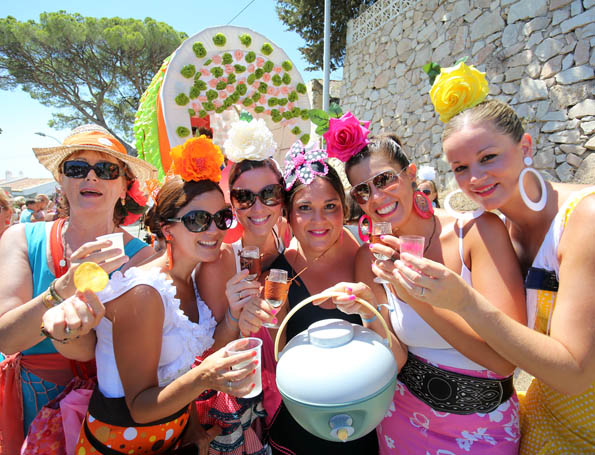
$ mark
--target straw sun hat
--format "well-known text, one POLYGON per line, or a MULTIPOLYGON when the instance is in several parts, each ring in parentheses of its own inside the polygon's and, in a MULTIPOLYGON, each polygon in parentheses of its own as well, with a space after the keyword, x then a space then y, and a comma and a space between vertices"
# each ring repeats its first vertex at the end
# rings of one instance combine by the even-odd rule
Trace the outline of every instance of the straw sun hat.
POLYGON ((88 150, 101 152, 109 155, 125 163, 128 168, 135 178, 141 181, 157 178, 157 169, 152 165, 138 158, 128 155, 124 146, 112 135, 105 129, 97 125, 86 125, 75 128, 69 136, 64 140, 62 145, 58 146, 42 148, 33 148, 34 153, 40 163, 50 171, 57 181, 59 178, 61 165, 65 159, 77 151, 88 150))

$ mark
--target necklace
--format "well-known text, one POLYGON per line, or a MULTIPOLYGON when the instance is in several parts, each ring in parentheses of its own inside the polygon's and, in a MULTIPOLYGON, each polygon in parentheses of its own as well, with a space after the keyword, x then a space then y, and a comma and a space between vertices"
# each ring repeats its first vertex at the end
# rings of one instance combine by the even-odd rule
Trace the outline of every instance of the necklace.
POLYGON ((436 229, 436 216, 434 215, 432 216, 433 222, 433 229, 431 235, 430 235, 428 243, 424 249, 424 257, 425 255, 425 254, 429 248, 432 242, 436 229))

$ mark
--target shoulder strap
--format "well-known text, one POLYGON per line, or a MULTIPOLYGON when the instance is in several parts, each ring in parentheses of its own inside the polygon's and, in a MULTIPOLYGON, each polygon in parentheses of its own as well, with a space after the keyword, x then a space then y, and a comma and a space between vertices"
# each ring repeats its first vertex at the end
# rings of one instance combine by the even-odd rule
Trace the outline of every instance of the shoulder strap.
POLYGON ((57 279, 66 273, 68 269, 64 253, 64 246, 62 242, 62 232, 66 219, 62 218, 57 221, 53 222, 50 234, 50 251, 54 268, 54 274, 57 279))

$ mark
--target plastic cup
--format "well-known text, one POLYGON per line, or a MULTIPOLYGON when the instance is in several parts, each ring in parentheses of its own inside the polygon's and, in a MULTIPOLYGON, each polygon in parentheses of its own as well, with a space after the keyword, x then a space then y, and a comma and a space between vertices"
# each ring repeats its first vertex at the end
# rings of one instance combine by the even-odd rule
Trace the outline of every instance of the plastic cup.
POLYGON ((255 374, 252 376, 255 387, 248 394, 243 396, 243 398, 251 398, 259 395, 262 391, 261 368, 261 354, 262 340, 254 337, 247 337, 229 342, 226 347, 226 351, 230 357, 231 356, 248 352, 256 352, 256 356, 252 357, 246 361, 236 364, 231 367, 234 370, 238 370, 250 365, 255 359, 258 363, 255 369, 255 374))
POLYGON ((121 249, 122 253, 119 257, 124 256, 124 247, 123 234, 124 233, 120 232, 104 235, 97 237, 96 240, 100 241, 104 241, 108 240, 112 242, 112 245, 108 247, 102 249, 101 251, 103 251, 115 248, 121 249))
POLYGON ((411 235, 399 236, 400 246, 400 254, 408 253, 421 258, 423 257, 424 249, 425 237, 421 236, 411 235))

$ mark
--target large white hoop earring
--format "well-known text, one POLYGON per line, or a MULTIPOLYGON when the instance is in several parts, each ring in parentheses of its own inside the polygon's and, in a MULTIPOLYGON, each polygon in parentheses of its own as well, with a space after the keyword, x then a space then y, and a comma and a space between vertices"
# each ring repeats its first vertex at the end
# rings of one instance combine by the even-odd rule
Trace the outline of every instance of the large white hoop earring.
POLYGON ((485 211, 484 207, 480 207, 471 212, 460 212, 452 208, 450 204, 450 200, 455 194, 464 192, 460 189, 459 189, 452 192, 447 195, 444 201, 444 208, 449 215, 457 219, 473 219, 477 218, 482 215, 485 211))
MULTIPOLYGON (((518 182, 520 194, 523 201, 527 206, 530 209, 537 212, 542 211, 546 205, 547 201, 547 190, 544 179, 541 175, 535 168, 531 167, 525 167, 520 173, 518 182), (528 172, 533 173, 536 177, 539 182, 541 189, 541 198, 536 202, 531 201, 526 192, 524 187, 523 182, 524 177, 528 172)), ((526 165, 529 160, 525 160, 526 165)))

